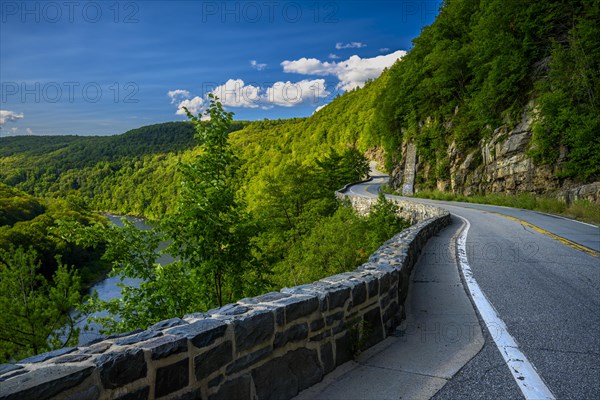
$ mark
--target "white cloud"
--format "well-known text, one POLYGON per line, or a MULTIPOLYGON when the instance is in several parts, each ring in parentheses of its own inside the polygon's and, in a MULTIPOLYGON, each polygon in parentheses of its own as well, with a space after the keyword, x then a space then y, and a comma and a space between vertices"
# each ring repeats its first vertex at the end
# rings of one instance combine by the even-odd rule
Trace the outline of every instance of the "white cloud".
POLYGON ((246 85, 244 81, 240 79, 229 79, 226 83, 215 88, 211 93, 218 97, 220 102, 225 106, 249 108, 255 108, 259 107, 261 89, 259 87, 251 85, 246 85))
POLYGON ((337 55, 333 53, 330 53, 328 57, 328 58, 334 60, 334 59, 338 59, 341 58, 337 55))
POLYGON ((389 52, 390 49, 386 47, 382 48, 381 49, 380 47, 379 52, 384 53, 389 52))
POLYGON ((316 103, 319 99, 327 97, 330 93, 326 88, 325 79, 316 79, 314 80, 304 80, 293 83, 289 81, 285 82, 279 81, 274 84, 266 90, 266 95, 262 101, 276 105, 287 107, 292 107, 300 104, 313 102, 316 103))
POLYGON ((310 59, 304 58, 292 61, 283 61, 281 64, 285 72, 307 75, 314 75, 323 76, 332 75, 337 77, 340 81, 336 88, 346 91, 363 86, 367 80, 377 78, 385 68, 391 67, 396 61, 406 55, 405 51, 400 50, 393 53, 369 58, 362 58, 356 55, 352 56, 346 60, 338 62, 323 62, 317 59, 311 58, 310 59))
POLYGON ((175 115, 187 115, 183 107, 187 108, 190 113, 196 115, 204 111, 204 100, 197 96, 193 98, 181 101, 178 105, 178 109, 175 115))
MULTIPOLYGON (((203 113, 209 105, 208 94, 214 94, 225 107, 242 108, 260 108, 264 110, 271 110, 274 106, 291 107, 303 104, 317 104, 319 100, 327 97, 331 94, 326 87, 325 79, 303 80, 296 82, 286 81, 288 82, 279 81, 264 87, 247 84, 241 79, 229 79, 228 81, 212 90, 203 97, 195 96, 194 98, 182 100, 178 105, 177 115, 186 115, 184 106, 194 115, 203 113)), ((203 115, 201 119, 206 120, 207 116, 203 115)))
POLYGON ((173 104, 178 101, 180 101, 184 99, 188 99, 192 96, 188 90, 178 89, 177 90, 173 90, 168 92, 167 94, 171 99, 171 104, 173 104))
POLYGON ((20 119, 24 119, 24 115, 23 113, 19 113, 7 110, 0 110, 0 126, 1 126, 8 122, 15 122, 20 119))
POLYGON ((406 55, 406 51, 400 50, 390 54, 369 58, 364 58, 354 55, 347 60, 339 63, 338 66, 340 67, 337 75, 340 80, 338 87, 346 91, 363 86, 366 81, 370 79, 376 79, 382 73, 384 69, 392 66, 397 60, 402 58, 406 55))
POLYGON ((339 50, 343 49, 354 48, 362 48, 367 46, 367 45, 361 42, 356 42, 344 43, 338 42, 335 47, 339 50))
POLYGON ((27 135, 34 135, 34 134, 31 128, 26 128, 27 135))
POLYGON ((261 71, 266 68, 267 64, 259 63, 255 60, 251 60, 250 63, 251 67, 259 71, 261 71))
POLYGON ((283 67, 284 72, 296 73, 306 75, 312 74, 317 75, 335 75, 338 66, 336 62, 323 62, 315 58, 306 58, 304 57, 298 60, 290 61, 286 60, 281 63, 283 67))
POLYGON ((313 114, 315 114, 322 109, 328 105, 329 103, 325 104, 319 106, 314 110, 313 114))

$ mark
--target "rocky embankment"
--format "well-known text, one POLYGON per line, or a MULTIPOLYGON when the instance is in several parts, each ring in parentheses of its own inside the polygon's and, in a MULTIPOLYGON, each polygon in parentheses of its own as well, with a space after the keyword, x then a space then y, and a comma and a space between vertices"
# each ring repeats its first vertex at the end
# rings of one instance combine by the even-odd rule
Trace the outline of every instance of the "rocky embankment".
MULTIPOLYGON (((556 165, 536 165, 528 154, 531 144, 534 115, 530 112, 525 112, 520 122, 511 130, 505 125, 498 127, 490 138, 481 140, 478 148, 469 152, 461 151, 453 141, 446 151, 448 163, 448 179, 438 179, 435 186, 437 190, 468 195, 479 193, 505 193, 509 194, 528 193, 551 195, 569 202, 579 199, 584 199, 596 202, 600 202, 600 181, 585 184, 567 179, 559 179, 556 173, 560 168, 566 154, 566 149, 561 148, 561 156, 556 165)), ((413 159, 410 155, 411 143, 404 143, 399 161, 390 176, 390 183, 395 188, 402 188, 402 192, 407 192, 407 186, 411 181, 411 171, 415 171, 416 175, 412 179, 415 183, 414 191, 430 188, 431 182, 430 177, 434 167, 419 158, 419 151, 413 165, 413 159)))

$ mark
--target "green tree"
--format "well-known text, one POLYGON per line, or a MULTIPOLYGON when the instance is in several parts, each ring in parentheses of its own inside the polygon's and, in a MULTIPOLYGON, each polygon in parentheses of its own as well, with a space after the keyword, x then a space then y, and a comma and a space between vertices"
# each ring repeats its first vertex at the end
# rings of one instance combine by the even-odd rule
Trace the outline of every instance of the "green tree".
POLYGON ((341 154, 332 148, 326 156, 320 160, 316 160, 319 176, 321 179, 321 183, 327 190, 332 191, 340 188, 346 184, 358 181, 368 175, 370 169, 368 160, 355 147, 345 149, 341 154))
POLYGON ((280 286, 289 286, 307 283, 335 274, 350 271, 366 261, 370 255, 385 241, 410 224, 398 217, 398 207, 395 202, 387 200, 382 193, 377 203, 374 204, 367 216, 361 217, 349 206, 342 205, 331 216, 318 216, 313 228, 292 245, 286 257, 274 266, 276 283, 280 286))
POLYGON ((600 50, 597 39, 600 34, 600 1, 583 1, 579 6, 574 8, 570 23, 572 27, 567 36, 553 42, 547 75, 537 82, 536 88, 539 93, 538 101, 541 117, 534 126, 533 147, 530 152, 536 162, 548 164, 554 164, 560 159, 561 148, 567 152, 559 176, 564 177, 575 177, 584 181, 596 181, 600 175, 600 102, 598 98, 600 90, 600 50))
POLYGON ((101 324, 103 333, 114 333, 128 331, 138 328, 145 328, 159 321, 203 309, 207 306, 195 292, 197 281, 187 266, 180 261, 164 265, 157 264, 158 250, 162 235, 155 230, 140 230, 132 223, 123 218, 124 227, 97 225, 93 227, 80 227, 78 236, 84 240, 96 241, 102 237, 107 245, 104 258, 112 262, 113 266, 110 276, 119 276, 123 282, 126 278, 134 278, 138 284, 120 282, 121 296, 108 300, 101 300, 95 292, 84 307, 87 313, 106 311, 108 315, 90 318, 94 322, 101 324))
POLYGON ((181 166, 182 184, 178 207, 162 224, 165 233, 172 241, 168 251, 181 260, 202 285, 196 289, 204 293, 206 304, 222 306, 226 301, 231 301, 247 293, 248 283, 244 278, 245 274, 253 270, 251 243, 250 239, 254 232, 251 221, 245 210, 245 204, 237 194, 239 187, 238 169, 241 165, 228 140, 233 113, 225 111, 216 97, 210 96, 210 106, 205 114, 211 120, 206 124, 186 110, 188 116, 194 124, 197 132, 196 136, 201 143, 200 152, 192 161, 181 166))
POLYGON ((79 316, 71 312, 77 309, 81 301, 79 276, 73 269, 66 266, 58 260, 58 267, 50 283, 39 272, 40 264, 37 253, 32 249, 26 250, 21 247, 12 247, 7 251, 0 248, 0 330, 0 362, 20 358, 77 343, 79 330, 75 325, 79 316))

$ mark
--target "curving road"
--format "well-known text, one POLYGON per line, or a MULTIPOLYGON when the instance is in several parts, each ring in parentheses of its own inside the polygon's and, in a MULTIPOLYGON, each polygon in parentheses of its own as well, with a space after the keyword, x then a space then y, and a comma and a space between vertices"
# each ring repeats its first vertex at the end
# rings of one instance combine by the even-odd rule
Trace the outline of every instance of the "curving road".
MULTIPOLYGON (((485 343, 481 351, 474 357, 438 391, 434 398, 439 399, 479 398, 486 399, 511 398, 600 399, 600 229, 595 226, 533 211, 486 205, 417 199, 410 200, 439 206, 451 212, 455 221, 462 222, 460 234, 455 237, 459 262, 465 288, 478 312, 479 322, 484 333, 485 343), (462 245, 464 257, 459 253, 462 245)), ((387 181, 386 175, 377 174, 372 181, 351 186, 346 191, 357 196, 373 197, 377 195, 380 185, 387 181)))

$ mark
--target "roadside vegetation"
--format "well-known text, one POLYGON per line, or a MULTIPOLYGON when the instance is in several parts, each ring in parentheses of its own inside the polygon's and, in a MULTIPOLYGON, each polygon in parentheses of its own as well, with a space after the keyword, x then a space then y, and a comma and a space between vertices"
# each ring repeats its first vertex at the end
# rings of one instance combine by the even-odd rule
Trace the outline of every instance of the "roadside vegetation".
POLYGON ((415 193, 414 197, 438 200, 486 204, 518 208, 532 210, 559 215, 598 225, 600 225, 600 205, 586 200, 577 200, 568 204, 558 199, 534 195, 529 193, 524 193, 516 195, 497 194, 475 195, 468 196, 446 192, 434 191, 420 191, 415 193))
MULTIPOLYGON (((362 217, 335 198, 335 190, 366 175, 369 170, 367 159, 354 147, 328 147, 313 159, 302 153, 295 157, 280 157, 275 165, 272 159, 252 156, 246 152, 266 149, 256 143, 240 148, 229 137, 233 130, 232 113, 226 112, 216 98, 211 100, 209 124, 189 113, 198 146, 170 160, 176 164, 172 173, 178 186, 170 206, 152 231, 142 231, 126 221, 124 229, 111 225, 89 211, 89 198, 79 196, 80 191, 70 192, 66 199, 41 199, 5 185, 0 186, 2 210, 0 236, 0 282, 3 286, 0 302, 7 305, 6 319, 0 321, 0 361, 8 361, 74 343, 77 333, 73 309, 85 316, 97 311, 108 311, 108 316, 96 318, 106 334, 146 327, 161 320, 202 311, 283 287, 309 282, 337 273, 354 269, 385 241, 408 224, 397 216, 397 208, 382 197, 369 217, 362 217), (142 279, 139 287, 122 286, 122 297, 105 301, 94 294, 82 298, 81 276, 86 285, 105 272, 107 264, 113 268, 109 275, 142 279), (157 264, 159 244, 166 240, 171 244, 165 251, 178 260, 165 266, 157 264), (28 340, 11 334, 12 328, 26 333, 28 340), (15 296, 26 300, 21 303, 14 301, 15 296)), ((155 178, 145 183, 157 189, 163 182, 155 178)))
POLYGON ((180 164, 181 188, 174 211, 165 216, 153 231, 139 231, 129 223, 124 230, 113 226, 82 227, 78 237, 108 238, 105 257, 113 263, 113 275, 143 279, 139 287, 124 287, 121 298, 104 301, 94 295, 85 307, 87 312, 107 310, 111 315, 95 319, 110 333, 146 327, 161 320, 218 307, 245 297, 316 280, 332 274, 352 270, 368 259, 368 255, 407 224, 398 217, 396 207, 382 197, 369 217, 360 217, 348 206, 335 200, 334 191, 345 183, 359 179, 368 172, 368 161, 353 148, 340 153, 333 150, 312 164, 289 163, 276 175, 266 175, 259 190, 249 192, 246 172, 249 166, 228 139, 232 117, 215 98, 206 113, 210 118, 209 125, 200 121, 200 116, 188 115, 194 124, 200 149, 194 158, 180 164), (178 259, 174 263, 162 266, 156 265, 157 247, 161 240, 168 240, 170 244, 165 251, 178 259))

